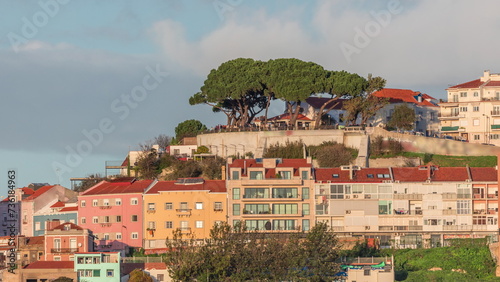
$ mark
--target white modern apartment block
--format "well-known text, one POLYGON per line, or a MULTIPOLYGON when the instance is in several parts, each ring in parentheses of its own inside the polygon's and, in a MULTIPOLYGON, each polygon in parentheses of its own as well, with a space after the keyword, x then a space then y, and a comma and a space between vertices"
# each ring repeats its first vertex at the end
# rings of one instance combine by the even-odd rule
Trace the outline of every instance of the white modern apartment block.
POLYGON ((442 167, 429 165, 417 167, 370 168, 349 167, 333 168, 316 168, 315 173, 316 178, 315 191, 315 210, 316 222, 327 222, 343 239, 355 238, 376 241, 382 247, 406 248, 443 246, 447 239, 462 238, 479 238, 490 237, 496 240, 498 233, 498 187, 497 176, 498 172, 496 168, 442 167))
POLYGON ((493 74, 487 69, 481 78, 471 81, 453 86, 447 89, 448 97, 448 102, 439 104, 441 108, 439 120, 441 120, 441 133, 448 135, 458 137, 473 143, 482 143, 500 146, 500 74, 493 74))

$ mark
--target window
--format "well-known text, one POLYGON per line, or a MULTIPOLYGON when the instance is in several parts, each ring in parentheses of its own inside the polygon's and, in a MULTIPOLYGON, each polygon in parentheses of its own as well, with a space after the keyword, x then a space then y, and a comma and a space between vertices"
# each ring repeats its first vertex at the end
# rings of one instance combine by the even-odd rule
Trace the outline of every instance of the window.
POLYGON ((98 200, 93 200, 93 204, 94 208, 96 206, 98 206, 98 200))
POLYGON ((245 214, 270 214, 270 209, 269 204, 245 204, 243 212, 245 214))
POLYGON ((473 225, 486 225, 486 216, 473 216, 473 225))
POLYGON ((468 107, 466 106, 464 107, 460 107, 460 112, 467 112, 468 107))
POLYGON ((188 211, 188 203, 186 202, 181 202, 180 205, 180 211, 188 211))
POLYGON ((239 173, 240 175, 239 171, 234 171, 233 169, 232 174, 232 180, 239 180, 239 173))
POLYGON ((247 229, 248 230, 270 230, 271 228, 271 222, 268 220, 245 220, 245 226, 247 229))
POLYGON ((104 223, 109 223, 110 221, 110 217, 108 216, 104 216, 104 223))
POLYGON ((196 202, 195 207, 195 209, 200 210, 204 209, 203 208, 203 203, 201 202, 196 202))
POLYGON ((167 202, 166 204, 165 202, 165 210, 172 210, 173 208, 173 204, 171 202, 167 202))
POLYGON ((146 228, 151 229, 156 229, 156 222, 154 221, 149 221, 148 223, 148 227, 146 228))
POLYGON ((246 188, 245 191, 244 198, 269 198, 269 189, 267 188, 246 188))
POLYGON ((303 187, 302 190, 302 199, 309 199, 310 195, 309 197, 309 187, 303 187))
POLYGON ((116 233, 116 238, 117 240, 121 240, 122 238, 122 234, 120 233, 116 233))
POLYGON ((112 270, 108 269, 107 271, 106 269, 106 276, 109 277, 114 277, 114 270, 112 270))
POLYGON ((54 259, 54 261, 61 261, 61 257, 59 256, 55 256, 54 259))
POLYGON ((137 232, 133 232, 132 234, 131 232, 131 239, 138 239, 138 233, 137 232))
POLYGON ((273 214, 296 214, 298 213, 298 209, 297 204, 273 204, 273 206, 272 210, 273 214))
POLYGON ((273 188, 272 191, 273 194, 273 198, 297 198, 298 196, 298 189, 296 188, 273 188))
POLYGON ((138 215, 132 215, 131 218, 132 223, 133 222, 137 222, 138 220, 138 215))
POLYGON ((223 202, 215 202, 214 205, 214 211, 221 211, 223 210, 222 203, 223 202))
POLYGON ((122 220, 121 215, 117 215, 116 218, 116 222, 121 222, 122 220))
POLYGON ((308 219, 304 219, 303 221, 302 219, 302 230, 305 231, 309 231, 310 229, 310 223, 308 219))
POLYGON ((155 209, 155 203, 148 203, 148 210, 150 211, 154 211, 155 209))
POLYGON ((302 203, 302 214, 305 215, 309 215, 310 213, 310 205, 308 203, 304 203, 303 205, 302 203))
POLYGON ((474 140, 480 140, 480 135, 475 134, 474 136, 474 140))
POLYGON ((132 198, 131 201, 131 205, 138 205, 138 199, 136 198, 132 198))
POLYGON ((37 231, 41 229, 40 223, 41 224, 40 222, 36 222, 35 225, 35 230, 37 231))
POLYGON ((104 240, 109 240, 110 238, 108 233, 105 233, 104 236, 104 240))
POLYGON ((467 97, 467 92, 460 92, 460 97, 467 97))
POLYGON ((282 179, 291 179, 291 171, 280 171, 279 174, 282 179))
POLYGON ((500 135, 498 134, 491 134, 490 137, 490 139, 499 139, 500 137, 500 135))
POLYGON ((372 267, 368 268, 364 268, 364 276, 370 276, 371 274, 370 275, 371 268, 372 267))
POLYGON ((295 220, 273 220, 273 230, 295 230, 295 220))
POLYGON ((86 224, 86 219, 87 218, 83 217, 81 219, 81 224, 86 224))
POLYGON ((203 221, 196 221, 195 223, 195 227, 198 228, 203 228, 203 221))
POLYGON ((171 221, 165 221, 165 228, 170 229, 174 228, 173 227, 173 222, 171 221))
POLYGON ((480 96, 479 95, 479 93, 478 92, 474 92, 473 96, 476 97, 480 96))
POLYGON ((233 188, 233 200, 239 200, 240 198, 240 188, 233 188))
POLYGON ((309 171, 303 171, 301 173, 303 181, 304 180, 309 180, 309 171))
POLYGON ((105 206, 109 206, 109 199, 104 199, 103 202, 104 207, 105 206))
POLYGON ((121 206, 122 202, 121 199, 117 198, 119 199, 115 199, 115 205, 117 206, 121 206))
POLYGON ((457 200, 457 214, 471 214, 471 209, 470 200, 457 200))
POLYGON ((479 112, 479 106, 473 106, 473 112, 479 112))
POLYGON ((474 119, 473 122, 474 127, 475 126, 479 126, 480 124, 480 123, 479 119, 474 119))
POLYGON ((98 223, 98 217, 94 216, 92 220, 94 220, 91 222, 95 223, 98 223))
POLYGON ((240 215, 240 204, 233 204, 233 215, 240 215))
POLYGON ((186 231, 184 230, 189 230, 189 225, 188 221, 181 221, 180 224, 180 229, 186 231))
POLYGON ((157 281, 161 281, 159 282, 164 281, 164 274, 157 274, 157 281))
POLYGON ((262 180, 263 178, 263 172, 261 171, 250 171, 250 179, 253 180, 262 180))
POLYGON ((86 201, 84 200, 82 200, 80 204, 81 204, 81 207, 86 207, 86 201))

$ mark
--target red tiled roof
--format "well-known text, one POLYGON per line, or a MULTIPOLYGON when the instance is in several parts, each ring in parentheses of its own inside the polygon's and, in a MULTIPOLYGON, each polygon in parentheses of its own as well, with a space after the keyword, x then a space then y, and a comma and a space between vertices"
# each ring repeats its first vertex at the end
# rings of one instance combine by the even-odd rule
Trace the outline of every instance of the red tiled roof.
POLYGON ((144 267, 146 270, 153 269, 167 269, 167 268, 165 263, 157 262, 146 262, 144 266, 144 267))
POLYGON ((27 269, 73 269, 74 267, 74 261, 37 261, 30 264, 25 267, 27 269))
POLYGON ((65 205, 63 202, 59 201, 58 201, 49 208, 53 208, 64 207, 65 205))
POLYGON ((158 193, 162 191, 166 192, 169 191, 208 191, 214 193, 223 193, 227 191, 224 180, 204 180, 204 183, 190 184, 176 184, 176 181, 159 181, 145 194, 154 194, 158 193))
POLYGON ((483 82, 479 79, 477 79, 475 80, 460 84, 447 88, 449 89, 468 88, 478 88, 485 82, 483 82))
POLYGON ((65 222, 65 223, 59 225, 51 229, 52 230, 59 230, 63 231, 65 230, 65 226, 69 225, 70 227, 70 229, 79 230, 83 230, 83 228, 73 223, 69 222, 65 222))
POLYGON ((324 104, 328 102, 326 108, 328 108, 332 106, 335 106, 331 109, 342 109, 343 105, 343 103, 348 100, 346 99, 339 99, 329 102, 332 98, 316 97, 310 97, 305 100, 311 107, 312 107, 316 109, 320 109, 324 104))
POLYGON ((471 167, 470 170, 473 182, 474 181, 497 181, 498 177, 498 170, 493 167, 471 167))
POLYGON ((400 102, 412 103, 421 106, 429 106, 433 107, 438 105, 433 104, 425 99, 429 99, 436 100, 428 95, 406 89, 401 89, 385 88, 372 94, 377 97, 384 98, 389 98, 389 103, 402 103, 400 102), (418 102, 415 96, 422 95, 422 102, 418 102))
MULTIPOLYGON (((274 117, 268 118, 268 121, 287 120, 290 120, 290 115, 289 113, 285 113, 274 117)), ((296 120, 302 120, 311 121, 311 119, 302 114, 298 114, 296 120)))
POLYGON ((78 206, 73 206, 75 207, 65 207, 60 210, 60 212, 76 211, 78 211, 78 206))
POLYGON ((139 193, 143 193, 146 188, 154 181, 152 180, 139 180, 141 181, 121 182, 115 182, 103 181, 97 184, 91 188, 83 192, 80 196, 94 195, 111 194, 116 194, 139 193))
MULTIPOLYGON (((312 163, 307 163, 307 159, 282 159, 281 163, 277 163, 276 167, 283 167, 287 168, 292 167, 292 168, 307 167, 312 167, 312 163)), ((229 167, 237 167, 241 168, 248 167, 246 168, 253 167, 263 167, 263 163, 259 162, 258 164, 256 160, 257 159, 235 159, 232 164, 229 165, 229 167)))
POLYGON ((121 166, 129 166, 129 158, 128 155, 122 163, 121 166))
POLYGON ((35 191, 31 188, 25 187, 24 188, 20 188, 23 192, 24 195, 30 195, 34 194, 35 191))
POLYGON ((468 173, 466 167, 438 167, 437 170, 433 170, 433 172, 431 178, 432 181, 465 181, 469 179, 468 173))
POLYGON ((37 236, 33 237, 29 237, 27 243, 27 245, 43 245, 45 240, 45 237, 43 236, 37 236))
POLYGON ((315 177, 316 181, 344 182, 352 182, 375 183, 379 183, 385 180, 391 180, 390 176, 390 172, 388 168, 363 168, 360 170, 353 170, 353 179, 350 179, 350 170, 343 170, 340 168, 316 168, 315 171, 315 177), (389 178, 379 177, 380 174, 384 176, 389 175, 389 178))
POLYGON ((494 87, 500 87, 500 81, 492 81, 488 82, 485 86, 494 87))
POLYGON ((44 186, 35 191, 32 195, 24 199, 23 201, 28 201, 36 199, 38 197, 52 188, 56 186, 54 185, 50 185, 48 186, 44 186))

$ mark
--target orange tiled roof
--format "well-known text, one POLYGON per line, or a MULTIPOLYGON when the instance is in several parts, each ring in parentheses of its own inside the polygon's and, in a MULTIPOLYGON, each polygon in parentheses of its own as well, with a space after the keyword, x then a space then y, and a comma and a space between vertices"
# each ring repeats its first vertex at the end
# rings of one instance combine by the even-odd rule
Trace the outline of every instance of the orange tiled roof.
POLYGON ((65 205, 63 202, 59 201, 58 201, 49 208, 53 208, 64 207, 65 205))
POLYGON ((425 106, 436 107, 438 106, 425 99, 430 99, 435 100, 434 98, 426 94, 421 93, 406 89, 401 89, 385 88, 372 94, 377 97, 384 98, 389 98, 389 103, 399 103, 403 102, 408 103, 412 103, 421 106, 425 106), (415 97, 422 94, 422 102, 418 102, 418 101, 415 97))
POLYGON ((44 186, 35 191, 34 192, 32 195, 23 200, 24 201, 34 200, 35 199, 55 186, 56 185, 47 185, 49 186, 44 186))
MULTIPOLYGON (((285 113, 274 117, 268 118, 268 121, 288 120, 290 120, 290 115, 289 113, 285 113)), ((302 120, 311 121, 311 119, 302 114, 298 114, 296 120, 302 120)))
POLYGON ((74 262, 72 261, 37 261, 30 264, 25 267, 27 269, 73 269, 74 267, 74 262))
POLYGON ((360 170, 353 170, 353 177, 354 178, 350 179, 350 170, 343 170, 340 168, 316 168, 315 171, 315 177, 316 181, 344 182, 352 182, 375 183, 379 183, 385 180, 391 180, 390 176, 390 172, 388 168, 364 168, 360 170), (384 176, 389 176, 388 178, 384 176))
POLYGON ((75 207, 65 207, 60 210, 60 212, 76 211, 78 211, 78 206, 73 206, 75 207))
POLYGON ((65 222, 65 223, 59 225, 51 229, 54 230, 61 230, 61 231, 65 230, 65 226, 69 225, 70 227, 70 229, 79 230, 83 230, 83 228, 73 223, 69 222, 65 222))
POLYGON ((227 191, 224 180, 203 180, 203 183, 189 184, 176 184, 176 181, 159 181, 145 194, 154 194, 158 193, 162 191, 201 191, 206 190, 212 192, 222 192, 222 193, 227 191))
POLYGON ((478 88, 483 84, 485 83, 480 80, 481 79, 477 79, 475 80, 460 84, 447 88, 449 89, 468 88, 478 88))
POLYGON ((118 182, 103 181, 97 184, 91 188, 83 192, 80 196, 94 195, 111 194, 115 194, 138 193, 143 193, 146 188, 154 181, 152 180, 142 180, 138 181, 128 181, 118 182))

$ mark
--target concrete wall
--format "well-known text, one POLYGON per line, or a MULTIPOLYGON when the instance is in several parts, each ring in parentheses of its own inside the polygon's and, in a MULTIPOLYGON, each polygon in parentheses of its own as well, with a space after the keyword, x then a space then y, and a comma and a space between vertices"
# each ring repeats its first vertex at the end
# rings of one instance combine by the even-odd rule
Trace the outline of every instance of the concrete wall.
POLYGON ((403 143, 403 147, 408 151, 444 155, 467 156, 485 156, 498 155, 500 152, 500 147, 462 142, 451 140, 420 136, 390 132, 378 127, 371 128, 367 128, 367 132, 372 140, 377 136, 381 136, 385 138, 392 138, 403 143))
POLYGON ((256 158, 262 157, 265 148, 277 143, 282 144, 289 142, 301 141, 308 145, 318 145, 326 141, 333 141, 339 143, 343 143, 347 146, 359 149, 361 141, 366 135, 362 132, 346 132, 342 130, 291 130, 287 131, 265 131, 243 132, 229 132, 202 134, 197 136, 197 141, 199 146, 206 146, 210 149, 212 153, 222 157, 239 154, 243 155, 247 152, 252 152, 256 158))

